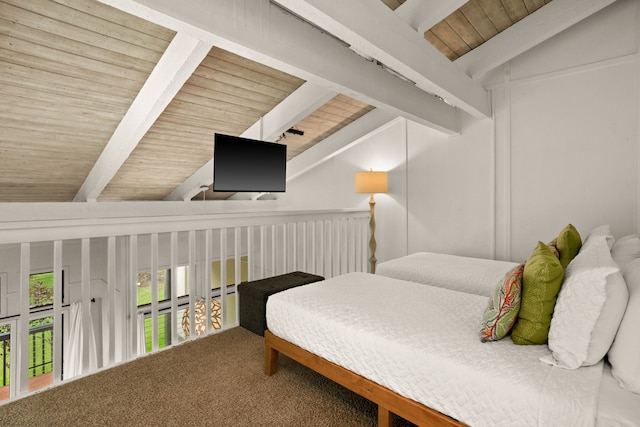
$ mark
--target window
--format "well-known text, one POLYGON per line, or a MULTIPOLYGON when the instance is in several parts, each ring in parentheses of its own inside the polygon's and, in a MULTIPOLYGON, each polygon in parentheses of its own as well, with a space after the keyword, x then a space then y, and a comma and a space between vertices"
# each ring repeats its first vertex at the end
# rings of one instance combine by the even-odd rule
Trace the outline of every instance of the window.
POLYGON ((10 354, 11 332, 11 323, 0 324, 0 402, 9 398, 10 370, 10 354))
MULTIPOLYGON (((53 272, 42 272, 29 275, 29 298, 30 306, 29 339, 28 349, 29 357, 28 374, 30 391, 37 390, 53 383, 53 323, 54 319, 51 315, 52 305, 54 301, 53 284, 53 272)), ((0 400, 9 399, 11 342, 12 321, 0 325, 0 400)), ((62 283, 64 282, 64 273, 62 283)))
POLYGON ((51 309, 54 301, 54 272, 32 273, 29 279, 29 299, 32 319, 29 323, 29 391, 36 390, 52 384, 53 380, 53 316, 48 316, 45 309, 51 309), (36 313, 40 313, 39 317, 33 318, 36 313))
POLYGON ((52 384, 53 380, 53 316, 47 316, 29 322, 29 386, 29 390, 32 391, 52 384))
MULTIPOLYGON (((188 282, 189 278, 188 267, 184 266, 177 267, 176 283, 172 285, 171 269, 162 269, 158 270, 157 275, 158 303, 170 302, 172 289, 173 289, 179 299, 188 295, 188 282)), ((137 276, 137 305, 142 316, 144 316, 144 329, 146 348, 146 352, 152 351, 152 331, 153 325, 152 320, 148 312, 152 301, 152 281, 151 272, 140 272, 137 276)), ((171 314, 168 305, 163 304, 159 307, 158 326, 158 347, 161 348, 171 345, 171 314)), ((184 334, 181 334, 182 328, 178 323, 178 337, 179 341, 184 341, 184 334)), ((177 318, 181 319, 184 310, 179 310, 177 318)))
POLYGON ((30 290, 29 294, 30 304, 30 308, 37 308, 53 304, 53 272, 47 272, 45 273, 30 274, 30 290))
MULTIPOLYGON (((236 323, 237 316, 236 311, 235 274, 235 258, 230 258, 226 260, 226 276, 227 294, 225 302, 225 326, 236 323)), ((220 291, 221 285, 221 261, 214 261, 212 264, 212 292, 220 291)), ((248 280, 248 257, 242 256, 240 259, 240 282, 248 280)))

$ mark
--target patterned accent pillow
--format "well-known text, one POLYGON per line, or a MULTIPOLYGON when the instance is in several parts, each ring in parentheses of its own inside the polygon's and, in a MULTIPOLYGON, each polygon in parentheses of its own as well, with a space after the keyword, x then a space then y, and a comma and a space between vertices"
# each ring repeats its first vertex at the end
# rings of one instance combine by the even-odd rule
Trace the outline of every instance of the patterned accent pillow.
POLYGON ((524 264, 520 264, 509 271, 498 285, 490 299, 482 320, 480 335, 482 342, 499 340, 505 337, 510 331, 517 319, 517 316, 520 309, 521 301, 522 280, 524 269, 524 264))
POLYGON ((560 254, 557 248, 557 239, 555 239, 553 240, 547 244, 552 252, 558 259, 560 258, 560 254))

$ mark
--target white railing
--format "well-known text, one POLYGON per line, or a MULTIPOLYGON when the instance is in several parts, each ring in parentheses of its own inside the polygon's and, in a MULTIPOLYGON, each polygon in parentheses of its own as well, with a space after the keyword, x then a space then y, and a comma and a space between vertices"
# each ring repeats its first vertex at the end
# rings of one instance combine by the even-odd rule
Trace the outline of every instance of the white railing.
MULTIPOLYGON (((36 316, 53 315, 53 384, 59 384, 70 369, 63 366, 63 344, 70 341, 69 320, 69 304, 80 303, 82 318, 82 346, 78 349, 82 375, 135 358, 144 352, 140 319, 151 319, 151 352, 197 336, 197 305, 200 300, 218 301, 221 311, 221 331, 238 325, 239 299, 235 297, 235 289, 244 274, 249 281, 298 270, 329 277, 350 272, 367 270, 368 210, 341 210, 335 211, 217 214, 141 217, 13 221, 0 223, 0 296, 6 300, 0 302, 0 324, 10 325, 11 354, 10 399, 28 394, 29 338, 29 322, 35 317, 29 302, 30 274, 49 270, 53 272, 54 303, 36 316), (151 303, 139 307, 137 290, 140 271, 151 275, 151 303), (169 290, 158 298, 158 270, 168 271, 169 290), (89 363, 93 331, 98 355, 96 364, 89 363), (213 277, 212 267, 216 262, 220 269, 213 277), (187 333, 181 329, 188 317, 187 333)), ((206 304, 205 334, 213 333, 211 304, 206 304)))

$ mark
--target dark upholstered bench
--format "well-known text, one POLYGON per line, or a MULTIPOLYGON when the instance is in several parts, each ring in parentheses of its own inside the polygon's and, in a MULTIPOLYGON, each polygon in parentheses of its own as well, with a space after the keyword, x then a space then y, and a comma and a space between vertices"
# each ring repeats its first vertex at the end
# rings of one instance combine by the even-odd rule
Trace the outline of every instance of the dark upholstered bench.
POLYGON ((275 293, 291 288, 306 284, 324 280, 322 276, 297 271, 289 273, 259 280, 243 282, 238 285, 238 289, 240 301, 240 325, 245 328, 264 337, 264 332, 267 328, 266 321, 266 303, 269 296, 275 293))

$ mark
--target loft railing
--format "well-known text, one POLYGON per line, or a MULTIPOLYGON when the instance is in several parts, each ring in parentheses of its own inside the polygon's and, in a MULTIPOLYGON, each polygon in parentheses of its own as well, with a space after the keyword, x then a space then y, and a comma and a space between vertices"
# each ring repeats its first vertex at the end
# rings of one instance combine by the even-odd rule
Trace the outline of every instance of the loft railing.
MULTIPOLYGON (((63 382, 63 345, 69 345, 70 326, 70 304, 79 303, 82 327, 82 345, 77 350, 81 375, 137 357, 150 348, 151 352, 196 336, 196 306, 199 301, 217 300, 221 308, 222 328, 211 327, 212 313, 211 304, 205 304, 205 335, 236 326, 240 320, 229 315, 233 312, 239 313, 239 299, 235 294, 235 286, 240 283, 246 261, 246 279, 253 280, 298 270, 330 277, 349 272, 367 270, 369 210, 327 211, 233 214, 216 214, 86 218, 0 222, 0 281, 7 295, 17 302, 0 314, 0 323, 12 322, 10 333, 11 346, 23 350, 11 352, 10 366, 15 369, 11 382, 10 399, 28 394, 29 358, 29 322, 33 319, 29 313, 29 274, 45 269, 53 272, 54 303, 48 315, 53 316, 53 342, 52 361, 54 386, 63 382), (149 272, 151 277, 151 303, 138 307, 137 296, 138 272, 149 272), (171 291, 168 299, 158 298, 158 269, 169 270, 171 291), (97 366, 88 362, 93 334, 96 344, 97 366), (188 278, 179 292, 178 267, 188 270, 188 278), (219 271, 213 276, 212 265, 219 262, 219 271), (150 345, 141 344, 141 339, 150 337, 150 345), (211 286, 214 278, 218 283, 217 287, 211 286), (189 333, 183 333, 185 323, 189 333), (5 265, 2 260, 13 260, 5 265)), ((71 366, 64 366, 64 372, 74 372, 71 366)))

